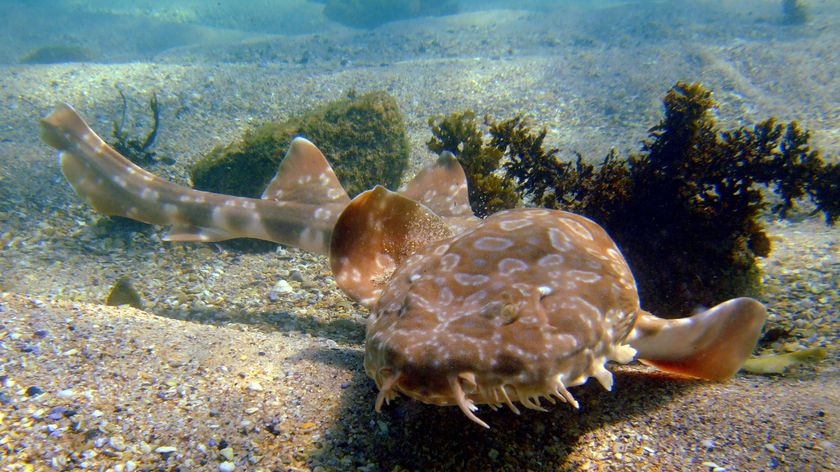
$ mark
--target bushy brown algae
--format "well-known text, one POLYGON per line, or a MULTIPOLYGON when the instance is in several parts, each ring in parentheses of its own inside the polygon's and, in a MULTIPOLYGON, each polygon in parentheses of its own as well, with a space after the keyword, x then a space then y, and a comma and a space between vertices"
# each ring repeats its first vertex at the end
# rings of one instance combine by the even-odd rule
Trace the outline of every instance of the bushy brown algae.
POLYGON ((772 247, 759 218, 766 209, 785 217, 806 195, 832 224, 840 217, 840 165, 825 163, 819 152, 809 147, 810 132, 801 130, 797 123, 779 124, 773 117, 750 127, 721 131, 710 112, 716 105, 709 91, 698 84, 678 83, 664 96, 665 118, 651 129, 641 151, 621 160, 613 151, 597 167, 585 162, 579 153, 575 162, 559 160, 559 150, 542 148, 546 129, 534 134, 520 116, 501 122, 486 121, 492 139, 485 145, 471 111, 431 121, 434 137, 428 145, 432 150, 447 149, 461 154, 470 183, 492 175, 498 185, 481 187, 481 201, 509 200, 511 187, 521 199, 540 206, 563 209, 589 216, 605 227, 619 245, 634 269, 644 306, 663 314, 681 315, 700 305, 708 306, 726 298, 754 294, 760 290, 756 257, 767 257, 772 247), (771 207, 765 198, 765 187, 775 191, 781 202, 771 207), (482 167, 470 165, 475 156, 493 156, 494 160, 484 158, 482 167))
POLYGON ((512 208, 517 205, 519 198, 511 181, 502 178, 497 172, 503 154, 500 150, 483 144, 483 137, 478 127, 474 111, 466 111, 446 116, 431 117, 428 121, 434 136, 426 143, 429 149, 438 154, 444 151, 449 151, 456 155, 467 176, 470 205, 477 216, 483 217, 501 210, 512 208))
POLYGON ((380 184, 393 188, 398 187, 408 159, 408 143, 404 121, 394 98, 385 92, 377 91, 361 94, 351 91, 343 98, 326 104, 302 115, 280 123, 266 123, 247 132, 241 141, 217 148, 193 166, 190 172, 193 185, 198 189, 239 196, 258 197, 275 173, 292 139, 296 136, 303 136, 316 143, 332 166, 345 189, 352 196, 380 184))

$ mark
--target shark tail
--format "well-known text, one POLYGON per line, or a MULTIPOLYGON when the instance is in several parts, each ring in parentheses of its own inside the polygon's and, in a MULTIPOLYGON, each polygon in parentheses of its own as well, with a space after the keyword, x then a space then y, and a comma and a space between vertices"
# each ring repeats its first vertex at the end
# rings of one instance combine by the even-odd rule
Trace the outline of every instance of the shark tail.
POLYGON ((244 237, 261 239, 294 246, 313 252, 327 253, 332 229, 337 217, 350 200, 323 154, 310 142, 300 137, 293 139, 277 173, 260 200, 201 191, 167 181, 137 166, 102 140, 69 105, 59 103, 52 113, 41 121, 41 136, 44 142, 58 150, 61 171, 75 191, 101 214, 125 217, 151 224, 171 227, 164 239, 174 241, 216 241, 244 237))
POLYGON ((670 320, 659 318, 645 312, 639 316, 633 329, 627 339, 630 345, 637 350, 639 361, 664 371, 707 380, 724 380, 734 375, 750 355, 755 347, 767 316, 765 307, 756 300, 749 298, 737 298, 725 302, 705 311, 687 318, 670 320))
POLYGON ((105 215, 126 217, 147 223, 163 225, 171 223, 168 216, 154 209, 161 193, 177 192, 181 187, 166 181, 139 167, 120 154, 99 137, 70 105, 58 104, 50 115, 41 120, 41 136, 43 141, 59 151, 59 162, 62 173, 78 195, 82 197, 97 211, 105 215))

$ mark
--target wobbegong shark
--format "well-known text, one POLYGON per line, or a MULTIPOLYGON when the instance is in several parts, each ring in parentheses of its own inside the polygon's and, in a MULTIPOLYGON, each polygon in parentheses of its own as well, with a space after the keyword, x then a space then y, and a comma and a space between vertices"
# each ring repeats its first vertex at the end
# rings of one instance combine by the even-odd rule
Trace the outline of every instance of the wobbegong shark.
POLYGON ((477 416, 478 405, 506 406, 518 414, 518 405, 543 411, 541 400, 579 405, 569 390, 593 377, 608 391, 614 379, 607 362, 626 364, 636 359, 663 371, 699 379, 724 380, 735 374, 754 349, 767 314, 763 304, 751 298, 736 298, 684 319, 662 319, 642 309, 633 275, 618 247, 601 226, 582 216, 558 210, 524 208, 502 211, 481 220, 474 216, 469 204, 465 174, 455 157, 446 151, 397 193, 378 186, 350 199, 322 153, 307 139, 296 137, 261 198, 246 198, 200 191, 164 180, 135 165, 103 141, 69 105, 60 104, 41 123, 41 139, 58 150, 61 171, 75 191, 98 212, 171 228, 163 238, 172 241, 217 241, 235 238, 257 238, 327 255, 338 286, 351 298, 371 311, 366 328, 364 369, 380 389, 374 404, 377 411, 401 394, 431 405, 457 405, 467 418, 484 427, 490 426, 477 416))

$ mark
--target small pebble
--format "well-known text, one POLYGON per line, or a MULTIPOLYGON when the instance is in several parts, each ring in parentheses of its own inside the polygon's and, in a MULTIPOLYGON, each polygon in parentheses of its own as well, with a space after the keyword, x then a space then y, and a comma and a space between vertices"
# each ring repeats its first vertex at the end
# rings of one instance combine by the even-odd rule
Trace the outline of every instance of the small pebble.
POLYGON ((44 393, 42 389, 36 386, 30 386, 25 392, 26 395, 30 397, 36 396, 41 394, 44 393))
POLYGON ((41 354, 40 353, 40 348, 36 345, 25 345, 21 347, 21 352, 25 353, 29 353, 37 355, 41 354))
POLYGON ((136 470, 137 466, 135 462, 131 460, 125 462, 125 472, 132 472, 136 470))
POLYGON ((258 382, 254 381, 249 383, 247 388, 252 391, 262 391, 264 390, 262 386, 258 382))
POLYGON ((222 472, 232 472, 235 470, 235 466, 234 462, 226 461, 219 464, 219 471, 222 472))
POLYGON ((108 443, 111 448, 117 451, 123 451, 126 449, 126 445, 122 436, 116 435, 109 438, 108 443))
POLYGON ((154 451, 159 454, 165 455, 166 454, 171 454, 177 451, 177 448, 176 448, 172 446, 159 446, 161 447, 157 447, 154 451))
POLYGON ((284 279, 278 280, 273 289, 276 293, 282 295, 292 293, 294 290, 292 286, 284 279))
POLYGON ((219 451, 220 455, 228 461, 232 461, 234 454, 233 450, 231 447, 227 447, 225 448, 224 448, 219 451))
POLYGON ((65 416, 64 415, 64 414, 67 410, 65 407, 59 406, 51 409, 47 416, 48 416, 48 418, 55 421, 60 419, 65 416))

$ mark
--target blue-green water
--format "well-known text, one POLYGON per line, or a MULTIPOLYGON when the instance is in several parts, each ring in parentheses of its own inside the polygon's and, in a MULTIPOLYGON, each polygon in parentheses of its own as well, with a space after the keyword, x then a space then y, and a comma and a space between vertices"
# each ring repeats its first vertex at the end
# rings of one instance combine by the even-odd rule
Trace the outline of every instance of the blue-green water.
MULTIPOLYGON (((171 48, 204 44, 221 44, 269 35, 329 35, 354 27, 366 31, 399 20, 411 20, 428 16, 477 15, 472 24, 458 20, 439 22, 429 28, 471 29, 482 25, 489 28, 502 27, 498 34, 505 35, 502 21, 493 23, 493 14, 478 15, 482 12, 511 10, 535 15, 536 21, 551 20, 557 29, 576 33, 580 42, 610 42, 616 33, 623 34, 630 23, 634 23, 639 41, 652 41, 682 36, 700 28, 716 35, 732 37, 768 34, 767 29, 791 22, 791 15, 784 10, 781 1, 728 2, 724 1, 684 2, 643 1, 625 2, 610 0, 586 1, 494 1, 460 0, 391 1, 287 0, 242 2, 230 0, 207 2, 198 0, 182 1, 151 0, 126 2, 98 0, 81 1, 59 0, 20 2, 6 0, 3 7, 3 46, 0 50, 0 63, 14 63, 19 61, 54 62, 63 59, 59 54, 42 59, 29 57, 39 48, 59 45, 76 47, 84 51, 84 55, 67 55, 68 59, 82 59, 98 62, 117 62, 147 60, 171 48)), ((808 20, 833 14, 830 2, 802 2, 808 20)), ((391 24, 390 31, 397 35, 402 27, 391 24)), ((530 39, 535 43, 550 39, 538 36, 530 39)))
POLYGON ((412 173, 431 161, 429 118, 467 109, 501 120, 521 113, 546 130, 546 144, 572 160, 577 152, 596 162, 614 148, 622 155, 638 150, 650 127, 662 118, 661 98, 677 80, 702 82, 720 105, 712 114, 725 129, 775 116, 783 121, 798 120, 829 162, 840 156, 839 2, 828 0, 807 1, 804 24, 787 17, 780 1, 461 1, 456 12, 384 22, 371 12, 359 16, 378 25, 358 28, 328 16, 324 1, 9 1, 0 2, 0 293, 0 341, 0 469, 118 468, 220 470, 222 444, 229 443, 237 469, 400 470, 646 470, 706 470, 714 463, 729 470, 833 470, 837 460, 838 232, 806 209, 789 221, 763 217, 775 249, 760 263, 766 290, 760 297, 780 338, 763 346, 768 353, 824 346, 830 351, 826 362, 772 378, 739 375, 732 382, 712 385, 652 376, 638 365, 618 369, 613 393, 591 385, 573 389, 582 409, 547 404, 549 412, 480 412, 494 427, 484 434, 458 411, 399 400, 374 413, 375 387, 362 369, 364 328, 369 311, 349 301, 332 280, 326 259, 288 248, 162 242, 160 227, 126 225, 102 217, 74 192, 59 171, 54 151, 40 140, 38 123, 59 101, 71 104, 106 139, 124 109, 118 88, 127 96, 127 130, 141 139, 152 126, 147 102, 153 91, 160 102, 160 129, 152 150, 168 161, 151 164, 153 173, 189 185, 189 166, 218 146, 230 144, 261 122, 289 119, 353 91, 387 90, 405 117, 412 173), (128 274, 142 296, 146 313, 102 310, 111 285, 128 274), (154 452, 157 447, 176 447, 172 456, 154 452))

